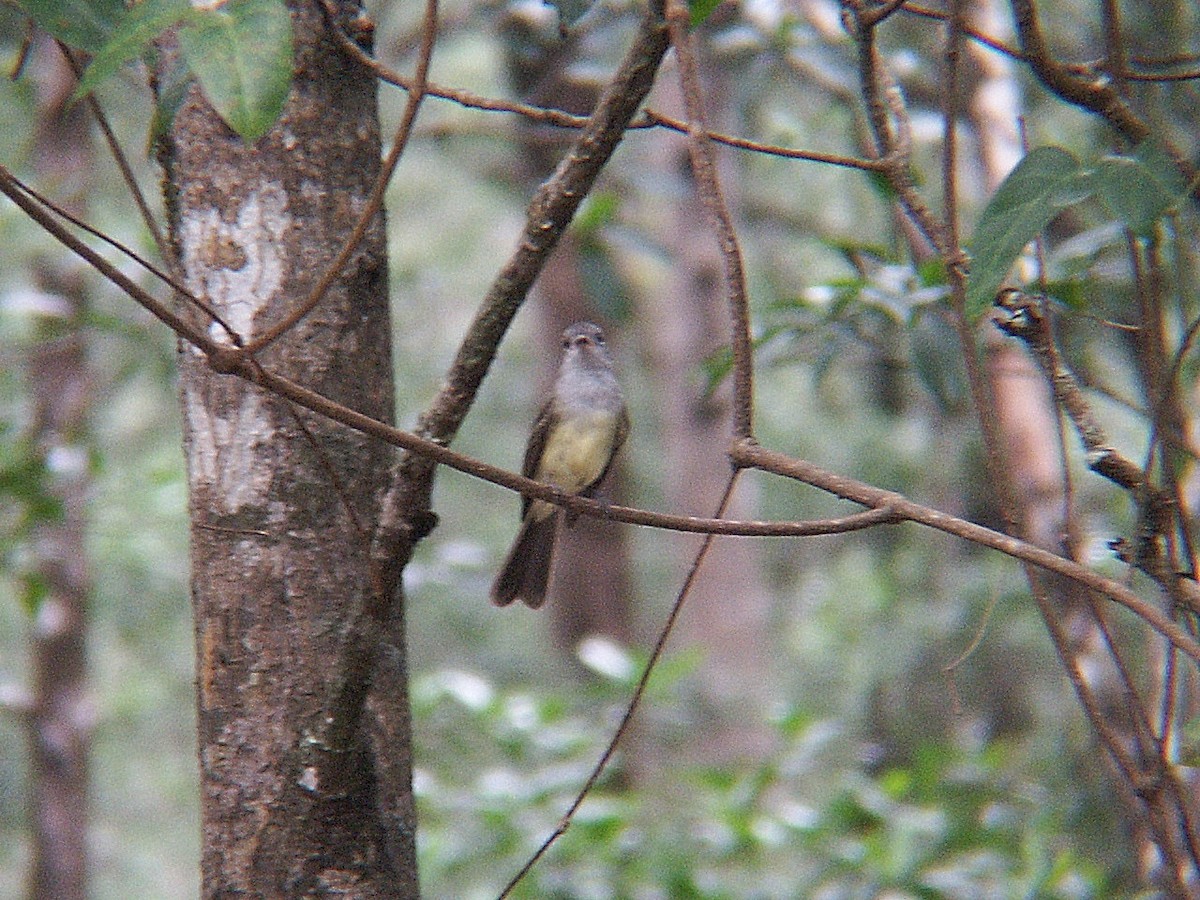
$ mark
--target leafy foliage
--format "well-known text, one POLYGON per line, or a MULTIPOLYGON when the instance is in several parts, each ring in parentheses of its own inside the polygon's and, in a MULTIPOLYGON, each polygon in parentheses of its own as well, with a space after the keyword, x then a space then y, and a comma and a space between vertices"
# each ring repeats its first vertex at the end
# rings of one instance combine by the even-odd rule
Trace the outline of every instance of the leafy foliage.
POLYGON ((16 435, 12 429, 0 423, 0 501, 0 570, 5 570, 19 582, 21 604, 29 615, 35 615, 47 589, 44 579, 32 564, 35 557, 30 543, 40 524, 61 522, 63 515, 62 501, 48 488, 54 477, 48 466, 46 456, 27 440, 16 435))
POLYGON ((145 0, 127 8, 107 0, 33 0, 22 5, 36 21, 66 44, 95 54, 76 92, 78 97, 91 93, 129 62, 151 56, 158 36, 175 27, 187 70, 178 77, 181 82, 193 75, 222 119, 247 142, 265 134, 281 114, 292 78, 292 34, 289 14, 281 0, 232 0, 209 7, 195 7, 186 0, 145 0))
MULTIPOLYGON (((784 710, 774 724, 779 750, 761 764, 736 770, 698 766, 674 770, 668 782, 631 791, 614 775, 586 803, 547 861, 513 895, 517 897, 606 898, 654 896, 719 899, 746 896, 877 896, 882 894, 966 900, 983 896, 1098 897, 1111 894, 1105 871, 1081 858, 1062 838, 1071 809, 1013 770, 1012 748, 965 750, 927 744, 905 765, 874 769, 834 721, 797 710, 784 710), (801 800, 819 781, 822 801, 801 800), (663 813, 675 795, 673 814, 663 813)), ((416 780, 421 818, 421 863, 427 891, 436 896, 495 896, 560 818, 604 742, 623 698, 615 685, 601 683, 582 698, 500 689, 481 675, 460 670, 426 673, 415 686, 415 713, 425 725, 416 780)))
POLYGON ((192 7, 186 0, 144 0, 129 8, 110 31, 85 71, 75 92, 76 99, 85 96, 114 75, 122 66, 150 54, 153 43, 162 33, 186 20, 192 7))
POLYGON ((179 40, 184 56, 214 107, 226 122, 248 142, 265 133, 280 117, 290 84, 292 52, 290 20, 286 9, 279 0, 230 0, 218 8, 198 10, 179 33, 179 40))
POLYGON ((101 52, 113 33, 116 26, 126 12, 122 0, 22 0, 21 5, 39 26, 58 39, 69 45, 91 53, 101 52))
POLYGON ((971 243, 973 261, 967 296, 968 314, 974 321, 981 317, 1022 251, 1060 212, 1097 195, 1113 214, 1134 233, 1144 236, 1189 190, 1175 165, 1157 141, 1147 140, 1130 156, 1112 156, 1101 159, 1095 166, 1085 167, 1072 153, 1060 147, 1046 146, 1031 151, 1006 178, 984 210, 971 243))

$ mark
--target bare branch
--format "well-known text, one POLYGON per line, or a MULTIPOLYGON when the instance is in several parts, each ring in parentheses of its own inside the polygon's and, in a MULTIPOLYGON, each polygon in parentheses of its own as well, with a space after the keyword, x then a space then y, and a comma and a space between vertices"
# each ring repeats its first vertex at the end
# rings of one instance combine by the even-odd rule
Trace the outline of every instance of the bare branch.
POLYGON ((210 304, 187 289, 176 277, 167 273, 129 247, 82 220, 47 197, 15 177, 11 177, 11 183, 18 190, 58 217, 107 244, 173 289, 182 299, 198 308, 223 329, 235 346, 241 346, 241 338, 210 304))
MULTIPOLYGON (((449 101, 466 108, 490 112, 505 112, 519 115, 534 122, 570 129, 586 128, 590 117, 571 113, 556 108, 539 106, 510 100, 486 97, 473 92, 428 81, 425 87, 426 96, 449 101)), ((705 131, 711 141, 746 151, 785 158, 806 160, 868 171, 877 171, 885 168, 885 161, 858 158, 824 152, 793 149, 718 132, 705 131)), ((340 29, 335 27, 334 35, 345 51, 384 82, 405 90, 414 90, 414 80, 394 70, 365 53, 362 48, 340 29)), ((687 123, 647 107, 627 125, 626 131, 662 128, 684 134, 688 133, 687 123)))
POLYGON ((730 316, 734 395, 734 434, 739 437, 749 437, 753 432, 753 350, 745 270, 737 235, 723 194, 711 144, 707 137, 701 87, 696 56, 690 37, 690 9, 682 0, 667 0, 667 21, 678 66, 687 120, 688 150, 699 193, 716 235, 723 265, 730 316))
MULTIPOLYGON (((538 849, 506 886, 500 896, 500 900, 508 896, 556 840, 566 831, 575 815, 596 784, 614 754, 621 739, 626 732, 643 698, 650 677, 663 654, 668 639, 694 583, 701 566, 713 543, 714 535, 709 534, 698 549, 686 576, 679 590, 619 724, 605 749, 580 790, 555 829, 543 842, 538 849)), ((731 474, 716 509, 715 518, 720 519, 732 498, 740 472, 735 469, 731 474)))
POLYGON ((1188 656, 1200 663, 1200 646, 1177 625, 1125 587, 1078 564, 1020 540, 915 503, 899 495, 821 469, 809 463, 764 449, 751 441, 737 441, 730 455, 735 466, 758 468, 799 480, 878 511, 881 519, 833 520, 815 528, 811 523, 721 523, 690 517, 675 517, 607 505, 591 499, 564 495, 559 490, 457 453, 438 442, 393 427, 338 404, 310 390, 255 365, 241 351, 225 349, 178 318, 104 260, 64 230, 16 188, 6 169, 0 166, 0 189, 51 233, 183 337, 205 351, 221 371, 247 378, 291 399, 299 405, 410 451, 411 458, 421 457, 429 465, 442 464, 584 514, 608 516, 614 520, 684 530, 753 535, 814 534, 865 527, 899 519, 917 522, 996 550, 1057 573, 1115 600, 1139 615, 1188 656))
MULTIPOLYGON (((1192 71, 1152 73, 1124 68, 1118 71, 1113 69, 1111 61, 1098 60, 1086 63, 1059 63, 1064 72, 1083 77, 1094 77, 1099 73, 1107 73, 1122 80, 1148 82, 1171 82, 1200 80, 1200 71, 1192 71)), ((976 43, 1019 62, 1028 62, 1030 57, 1026 53, 980 31, 965 26, 962 33, 976 43)), ((1197 64, 1198 58, 1194 53, 1176 56, 1158 58, 1143 56, 1130 56, 1123 62, 1145 68, 1172 68, 1197 64)), ((912 3, 904 3, 901 11, 915 16, 943 21, 949 18, 949 13, 912 3)))
POLYGON ((1105 577, 1073 561, 1011 536, 918 504, 900 495, 828 472, 808 462, 765 449, 750 441, 738 441, 730 454, 737 465, 759 468, 807 483, 838 496, 872 508, 888 508, 897 516, 999 551, 1031 565, 1057 573, 1128 608, 1196 662, 1200 664, 1200 643, 1154 605, 1149 603, 1121 584, 1105 577))
MULTIPOLYGON (((127 157, 120 145, 105 114, 94 93, 89 93, 85 101, 88 108, 100 129, 111 154, 119 169, 122 179, 131 195, 144 223, 149 231, 160 256, 164 259, 170 259, 164 235, 134 174, 127 157)), ((82 77, 82 67, 75 54, 62 41, 56 41, 58 48, 70 66, 77 80, 82 77)))
MULTIPOLYGON (((443 387, 419 419, 417 433, 439 445, 449 445, 459 429, 491 364, 500 341, 546 261, 623 136, 636 111, 652 85, 668 43, 660 4, 650 3, 628 52, 600 99, 588 123, 551 177, 539 187, 528 207, 523 233, 514 252, 495 276, 449 370, 443 387)), ((401 505, 408 513, 427 507, 432 485, 431 459, 412 455, 404 461, 398 485, 412 495, 401 505)), ((385 527, 397 525, 396 512, 384 508, 385 527)))
POLYGON ((214 341, 202 330, 196 328, 176 314, 126 276, 122 272, 77 238, 41 207, 39 203, 5 167, 0 164, 0 192, 7 196, 48 233, 86 261, 95 269, 178 335, 202 350, 211 358, 221 358, 230 351, 214 341))
MULTIPOLYGON (((796 150, 768 144, 705 129, 701 132, 705 138, 712 142, 747 151, 784 158, 810 161, 865 171, 884 171, 889 164, 887 160, 858 158, 815 151, 796 150)), ((631 124, 631 128, 658 126, 683 134, 689 134, 689 124, 652 109, 648 108, 643 111, 641 119, 631 124)))
POLYGON ((945 255, 946 240, 942 223, 938 222, 917 190, 910 167, 911 135, 907 112, 899 88, 885 68, 876 44, 874 27, 869 14, 872 7, 866 7, 862 0, 848 0, 844 5, 843 22, 858 47, 859 79, 871 129, 875 142, 875 149, 885 166, 882 170, 905 212, 931 245, 945 255))
MULTIPOLYGON (((1075 74, 1055 60, 1046 43, 1033 0, 1011 0, 1017 30, 1025 57, 1032 71, 1047 88, 1066 101, 1099 115, 1132 144, 1138 144, 1151 135, 1151 128, 1130 109, 1107 77, 1082 77, 1075 74)), ((1200 185, 1196 184, 1197 170, 1179 150, 1164 141, 1164 146, 1185 179, 1191 186, 1193 198, 1200 199, 1200 185)))

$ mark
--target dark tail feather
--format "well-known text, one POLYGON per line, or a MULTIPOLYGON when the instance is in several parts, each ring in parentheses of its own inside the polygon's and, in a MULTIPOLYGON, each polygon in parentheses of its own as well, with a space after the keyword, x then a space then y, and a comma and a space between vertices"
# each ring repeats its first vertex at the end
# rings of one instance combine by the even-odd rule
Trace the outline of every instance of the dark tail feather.
POLYGON ((492 603, 504 607, 518 598, 531 608, 538 608, 544 603, 553 557, 557 527, 561 511, 556 511, 542 520, 534 520, 531 516, 525 519, 498 575, 493 583, 490 595, 492 603))

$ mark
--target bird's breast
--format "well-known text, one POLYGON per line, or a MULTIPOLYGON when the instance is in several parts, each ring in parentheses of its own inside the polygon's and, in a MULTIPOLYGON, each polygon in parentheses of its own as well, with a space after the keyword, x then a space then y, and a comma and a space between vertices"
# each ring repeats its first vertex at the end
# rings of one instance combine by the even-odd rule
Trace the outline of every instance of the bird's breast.
POLYGON ((618 415, 606 412, 591 412, 566 417, 557 422, 548 437, 539 462, 536 479, 553 484, 569 493, 579 493, 592 483, 602 474, 610 459, 617 427, 618 415))

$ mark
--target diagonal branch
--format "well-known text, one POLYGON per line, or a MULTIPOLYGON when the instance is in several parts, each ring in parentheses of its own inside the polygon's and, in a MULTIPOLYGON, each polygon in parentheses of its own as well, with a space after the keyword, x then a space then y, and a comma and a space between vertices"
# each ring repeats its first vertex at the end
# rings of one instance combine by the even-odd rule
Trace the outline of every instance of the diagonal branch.
MULTIPOLYGON (((1138 144, 1152 135, 1152 129, 1129 106, 1120 95, 1109 77, 1081 77, 1054 59, 1042 31, 1034 0, 1011 0, 1016 29, 1024 56, 1034 74, 1051 91, 1065 101, 1097 114, 1132 144, 1138 144)), ((1164 141, 1164 147, 1191 188, 1192 197, 1200 200, 1200 184, 1196 183, 1197 169, 1179 150, 1164 141)))
MULTIPOLYGON (((567 129, 581 129, 587 127, 590 117, 567 112, 561 109, 484 96, 471 91, 428 81, 425 85, 425 94, 429 97, 453 102, 465 108, 489 112, 504 112, 516 114, 534 122, 567 129)), ((867 171, 883 170, 886 165, 885 161, 858 158, 837 154, 788 148, 710 130, 707 135, 713 142, 748 151, 787 158, 808 160, 867 171)), ((379 80, 407 91, 416 90, 415 80, 393 69, 369 55, 341 28, 333 27, 333 35, 345 52, 374 74, 379 80)), ((688 124, 647 107, 640 115, 630 121, 626 130, 642 130, 662 128, 684 134, 688 132, 688 124)))
POLYGON ((827 533, 903 520, 913 521, 996 550, 1061 575, 1129 608, 1195 661, 1200 662, 1200 645, 1176 624, 1124 586, 1081 565, 1023 541, 921 505, 895 493, 828 472, 810 463, 759 447, 751 440, 737 441, 730 455, 738 468, 756 468, 798 480, 878 512, 878 519, 846 518, 813 529, 813 523, 761 523, 715 522, 694 517, 675 517, 607 505, 588 498, 567 496, 557 489, 457 453, 437 441, 390 426, 334 402, 313 391, 259 367, 247 354, 221 346, 165 308, 90 248, 80 242, 20 191, 6 169, 0 166, 0 193, 5 193, 53 235, 93 265, 102 274, 172 328, 175 333, 207 353, 211 363, 221 371, 254 381, 310 410, 409 451, 410 459, 419 455, 430 466, 441 464, 582 513, 650 526, 699 531, 720 529, 724 534, 771 535, 827 533))
POLYGON ((86 261, 97 271, 167 326, 178 336, 202 350, 211 358, 217 358, 230 351, 211 339, 206 332, 190 324, 139 286, 111 263, 73 234, 43 207, 42 198, 28 189, 4 167, 0 164, 0 193, 4 194, 54 238, 86 261))
POLYGON ((877 154, 886 165, 883 172, 904 211, 923 236, 939 253, 946 254, 946 238, 943 224, 939 222, 919 193, 911 168, 911 125, 900 89, 885 67, 876 42, 875 22, 871 18, 872 7, 866 5, 860 0, 846 0, 843 12, 843 23, 858 48, 859 79, 877 154))
MULTIPOLYGON (((417 434, 443 447, 453 441, 494 358, 497 347, 539 273, 601 171, 614 152, 651 86, 669 44, 660 1, 649 4, 630 48, 581 133, 549 179, 539 187, 528 207, 524 229, 515 250, 494 278, 446 376, 445 383, 418 421, 417 434)), ((411 454, 403 460, 396 484, 383 511, 382 529, 398 528, 407 514, 427 509, 435 470, 431 459, 411 454)))
POLYGON ((738 441, 732 453, 736 465, 758 468, 812 485, 840 497, 871 508, 887 508, 896 516, 998 551, 1034 566, 1054 572, 1126 607, 1196 662, 1200 664, 1200 643, 1165 613, 1123 585, 1071 560, 1014 537, 922 505, 895 493, 826 471, 811 463, 760 447, 752 441, 738 441))
POLYGON ((1087 79, 1073 74, 1055 60, 1047 45, 1033 0, 1011 0, 1015 25, 1025 59, 1033 72, 1047 88, 1064 100, 1098 114, 1130 141, 1136 144, 1148 137, 1151 131, 1146 123, 1136 116, 1108 81, 1097 78, 1087 79))
MULTIPOLYGON (((619 143, 645 95, 649 92, 667 46, 660 7, 652 3, 626 56, 586 126, 553 175, 538 189, 529 206, 524 232, 515 252, 497 275, 461 345, 443 387, 420 418, 415 439, 440 451, 453 440, 473 401, 503 335, 549 255, 619 143)), ((391 485, 381 502, 372 555, 373 594, 349 617, 336 690, 329 705, 327 723, 313 750, 338 752, 357 730, 375 672, 380 637, 392 622, 400 575, 416 543, 432 528, 436 519, 429 507, 436 465, 431 455, 408 452, 397 467, 391 485)))

